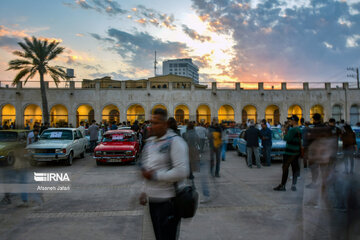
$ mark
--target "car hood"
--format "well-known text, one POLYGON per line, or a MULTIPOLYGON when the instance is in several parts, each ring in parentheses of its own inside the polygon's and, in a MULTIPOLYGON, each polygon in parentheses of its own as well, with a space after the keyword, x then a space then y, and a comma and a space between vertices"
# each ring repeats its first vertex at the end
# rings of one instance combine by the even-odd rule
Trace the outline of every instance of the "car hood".
POLYGON ((121 142, 115 142, 117 143, 111 142, 105 142, 107 143, 102 143, 98 145, 95 149, 97 151, 101 151, 118 150, 134 150, 135 146, 135 144, 134 143, 126 142, 127 143, 121 142))
POLYGON ((73 142, 72 140, 40 140, 36 142, 27 146, 27 149, 44 149, 61 148, 65 148, 73 142))
POLYGON ((0 142, 0 152, 1 150, 5 150, 5 149, 14 147, 19 143, 15 142, 0 142))

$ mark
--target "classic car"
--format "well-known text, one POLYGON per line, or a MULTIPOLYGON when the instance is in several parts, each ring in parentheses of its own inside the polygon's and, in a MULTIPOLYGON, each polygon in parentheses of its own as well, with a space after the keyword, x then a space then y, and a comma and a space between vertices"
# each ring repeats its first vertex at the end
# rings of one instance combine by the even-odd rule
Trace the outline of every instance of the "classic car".
POLYGON ((236 149, 232 147, 234 146, 233 145, 234 139, 238 138, 241 132, 241 129, 237 128, 228 128, 224 131, 227 131, 228 137, 228 143, 227 148, 230 149, 236 149))
POLYGON ((15 153, 22 149, 25 149, 26 145, 26 138, 29 131, 27 130, 1 130, 0 133, 0 162, 6 165, 12 165, 16 162, 15 153))
POLYGON ((72 165, 74 157, 78 157, 83 158, 85 155, 87 140, 82 134, 80 130, 75 128, 49 128, 42 133, 38 141, 27 146, 26 150, 27 149, 30 155, 30 161, 31 165, 35 166, 39 162, 62 161, 68 166, 72 165))
POLYGON ((101 143, 95 148, 94 153, 94 158, 98 166, 104 163, 125 162, 134 162, 137 160, 139 153, 139 142, 137 138, 136 133, 132 130, 110 130, 105 132, 102 139, 101 143))
MULTIPOLYGON (((285 151, 286 143, 282 138, 281 136, 281 132, 282 131, 277 128, 271 128, 272 132, 272 141, 271 156, 272 160, 278 159, 282 159, 282 157, 285 151)), ((241 130, 240 137, 235 140, 236 146, 235 144, 235 148, 239 156, 243 156, 242 155, 246 156, 247 154, 246 145, 246 141, 244 138, 245 134, 245 130, 241 130)), ((259 147, 260 155, 262 158, 262 147, 261 140, 259 140, 259 147)))

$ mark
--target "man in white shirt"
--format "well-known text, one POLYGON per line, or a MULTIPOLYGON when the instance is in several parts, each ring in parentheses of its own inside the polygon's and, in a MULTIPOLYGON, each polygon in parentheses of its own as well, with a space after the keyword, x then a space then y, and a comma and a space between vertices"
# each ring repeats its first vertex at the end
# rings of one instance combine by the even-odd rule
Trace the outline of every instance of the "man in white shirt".
POLYGON ((167 115, 166 110, 160 109, 155 109, 151 121, 151 130, 152 136, 146 140, 147 142, 143 150, 141 163, 142 175, 145 179, 145 185, 140 197, 140 204, 145 205, 149 201, 149 208, 156 239, 176 240, 181 219, 174 206, 175 190, 174 182, 180 189, 183 184, 184 180, 189 176, 189 158, 188 147, 185 141, 172 130, 167 130, 167 115))
POLYGON ((204 146, 207 136, 207 130, 203 125, 205 124, 201 123, 200 125, 195 127, 196 134, 197 134, 200 140, 200 152, 203 152, 204 148, 204 146))
POLYGON ((80 125, 78 128, 82 134, 83 137, 85 137, 85 131, 84 122, 82 121, 81 120, 80 125))

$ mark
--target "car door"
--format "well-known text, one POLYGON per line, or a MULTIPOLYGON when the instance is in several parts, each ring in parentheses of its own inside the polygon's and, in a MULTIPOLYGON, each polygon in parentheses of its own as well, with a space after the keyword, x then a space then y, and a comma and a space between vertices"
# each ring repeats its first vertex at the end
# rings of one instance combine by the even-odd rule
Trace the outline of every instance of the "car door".
POLYGON ((73 136, 74 138, 73 143, 74 157, 79 155, 81 150, 80 149, 80 145, 81 145, 79 137, 76 130, 73 131, 73 136))
POLYGON ((82 134, 80 130, 76 130, 77 134, 77 135, 79 138, 79 142, 80 148, 79 146, 80 152, 81 154, 83 151, 86 147, 87 140, 86 139, 82 134))

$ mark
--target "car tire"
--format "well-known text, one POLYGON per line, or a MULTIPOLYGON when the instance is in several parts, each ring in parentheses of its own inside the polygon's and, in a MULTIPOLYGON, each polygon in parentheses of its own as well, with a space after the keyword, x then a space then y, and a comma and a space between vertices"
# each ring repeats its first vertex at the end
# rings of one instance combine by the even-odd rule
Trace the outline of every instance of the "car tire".
POLYGON ((64 162, 66 166, 71 166, 73 162, 73 152, 70 152, 68 157, 64 162))
POLYGON ((37 166, 38 164, 38 163, 35 159, 31 158, 30 159, 29 161, 31 166, 37 166))
POLYGON ((11 166, 14 165, 14 164, 16 160, 16 159, 13 153, 9 153, 8 156, 6 163, 7 166, 11 166))
POLYGON ((99 166, 103 165, 103 162, 97 161, 96 160, 96 165, 99 166))

